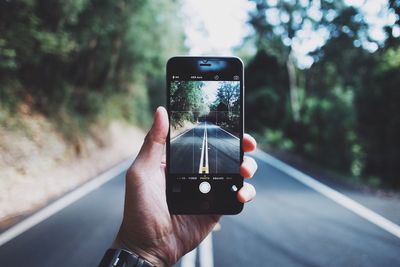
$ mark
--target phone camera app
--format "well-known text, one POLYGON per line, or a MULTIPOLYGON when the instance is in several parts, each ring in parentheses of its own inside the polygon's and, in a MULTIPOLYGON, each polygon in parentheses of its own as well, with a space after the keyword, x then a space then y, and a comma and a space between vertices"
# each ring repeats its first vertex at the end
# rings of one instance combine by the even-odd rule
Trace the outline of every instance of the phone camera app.
POLYGON ((170 102, 171 113, 170 122, 170 172, 176 174, 194 173, 196 174, 239 173, 240 159, 240 133, 241 129, 240 120, 240 81, 217 81, 171 81, 170 102))

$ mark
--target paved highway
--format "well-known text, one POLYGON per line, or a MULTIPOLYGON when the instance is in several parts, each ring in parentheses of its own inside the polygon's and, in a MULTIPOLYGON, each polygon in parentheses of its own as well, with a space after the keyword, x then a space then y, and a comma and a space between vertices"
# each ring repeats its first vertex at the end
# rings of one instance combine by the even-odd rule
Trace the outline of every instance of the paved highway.
POLYGON ((196 125, 196 126, 171 140, 171 147, 170 152, 171 162, 170 173, 239 173, 238 169, 240 158, 240 141, 237 137, 214 124, 210 122, 205 121, 196 125))
MULTIPOLYGON (((183 267, 196 266, 280 266, 400 266, 400 234, 396 236, 398 228, 396 224, 385 224, 386 220, 373 213, 363 212, 363 206, 357 206, 348 199, 342 199, 317 183, 308 180, 286 166, 277 164, 262 152, 257 151, 254 155, 260 168, 252 182, 257 187, 258 193, 256 198, 252 203, 248 204, 240 215, 223 217, 219 230, 213 232, 212 240, 204 251, 191 259, 176 264, 183 267)), ((60 204, 40 220, 32 220, 34 226, 0 246, 0 266, 12 267, 16 266, 46 267, 95 266, 112 240, 121 220, 123 204, 124 185, 123 172, 103 185, 62 209, 60 204), (48 217, 58 209, 62 210, 48 217)), ((363 195, 369 204, 376 202, 382 203, 376 206, 384 207, 385 200, 373 195, 363 195)), ((398 215, 400 209, 392 209, 392 213, 398 215)), ((377 208, 376 213, 382 213, 377 208)))

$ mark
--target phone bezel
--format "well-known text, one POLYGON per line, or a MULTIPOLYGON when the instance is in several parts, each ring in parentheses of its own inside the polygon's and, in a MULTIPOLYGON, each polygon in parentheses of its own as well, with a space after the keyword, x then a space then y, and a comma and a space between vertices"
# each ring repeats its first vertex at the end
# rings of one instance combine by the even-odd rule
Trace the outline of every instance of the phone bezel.
MULTIPOLYGON (((212 77, 217 74, 222 78, 219 80, 233 80, 226 77, 232 77, 239 74, 240 88, 240 123, 241 127, 240 136, 240 162, 243 162, 243 151, 242 144, 244 128, 244 73, 243 62, 238 57, 225 57, 203 56, 198 57, 178 56, 169 59, 167 63, 166 79, 167 93, 166 101, 168 114, 170 118, 170 86, 172 75, 186 75, 187 78, 190 75, 200 75, 208 77, 212 77), (212 70, 202 71, 197 65, 205 62, 206 59, 209 62, 218 62, 227 64, 220 70, 212 70)), ((205 199, 202 203, 191 198, 180 199, 172 192, 171 175, 177 175, 169 173, 170 153, 170 133, 168 132, 166 147, 166 191, 167 201, 170 213, 175 214, 237 214, 241 212, 243 208, 243 204, 237 200, 236 194, 234 195, 227 193, 210 193, 202 195, 205 199), (204 205, 204 203, 211 203, 211 205, 204 205)), ((243 177, 237 174, 222 173, 213 175, 225 176, 234 175, 235 183, 239 189, 243 186, 243 177)), ((178 80, 187 80, 181 78, 178 80)))

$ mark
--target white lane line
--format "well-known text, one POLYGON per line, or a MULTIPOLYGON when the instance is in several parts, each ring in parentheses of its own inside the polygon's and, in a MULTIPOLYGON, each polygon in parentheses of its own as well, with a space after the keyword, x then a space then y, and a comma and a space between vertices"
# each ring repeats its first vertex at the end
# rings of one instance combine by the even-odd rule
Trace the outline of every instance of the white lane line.
POLYGON ((209 173, 209 169, 208 154, 208 137, 207 128, 207 124, 205 121, 205 163, 206 173, 209 173))
POLYGON ((223 129, 222 127, 218 126, 216 126, 228 134, 235 138, 239 140, 240 139, 231 133, 223 129))
POLYGON ((341 193, 329 187, 309 176, 281 161, 262 151, 258 150, 259 153, 258 158, 263 161, 271 165, 277 169, 285 173, 298 181, 316 191, 340 205, 349 210, 382 229, 399 238, 400 238, 400 226, 387 219, 362 205, 341 193))
POLYGON ((129 158, 94 178, 88 182, 62 197, 46 207, 29 217, 7 230, 0 235, 0 246, 1 246, 31 228, 50 217, 94 190, 98 188, 115 177, 116 177, 126 170, 127 170, 130 165, 133 161, 133 158, 129 158))
POLYGON ((197 248, 194 249, 182 257, 181 262, 181 267, 196 267, 196 260, 197 252, 197 248))
POLYGON ((199 258, 199 263, 200 267, 212 267, 214 266, 213 261, 213 252, 212 237, 212 233, 210 233, 199 245, 198 247, 194 249, 190 252, 183 256, 181 260, 181 267, 196 267, 196 260, 197 252, 198 250, 199 258))
POLYGON ((183 132, 180 134, 174 137, 170 140, 170 142, 174 142, 175 141, 180 137, 187 133, 189 131, 193 129, 194 129, 194 127, 189 129, 188 129, 183 132))
POLYGON ((214 266, 213 261, 213 250, 212 239, 212 235, 211 233, 200 243, 199 248, 199 257, 200 267, 212 267, 214 266))
POLYGON ((199 172, 200 174, 203 173, 203 168, 204 158, 205 142, 206 129, 204 129, 204 131, 202 143, 201 154, 199 166, 199 172))

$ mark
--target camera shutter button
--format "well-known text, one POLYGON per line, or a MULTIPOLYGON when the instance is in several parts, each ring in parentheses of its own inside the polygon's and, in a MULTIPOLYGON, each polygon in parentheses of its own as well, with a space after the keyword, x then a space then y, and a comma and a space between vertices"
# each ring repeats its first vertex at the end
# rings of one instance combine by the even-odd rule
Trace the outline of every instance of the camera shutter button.
POLYGON ((201 193, 205 194, 209 192, 210 192, 211 188, 211 187, 210 183, 209 183, 205 181, 203 182, 201 182, 199 186, 199 189, 201 193))

